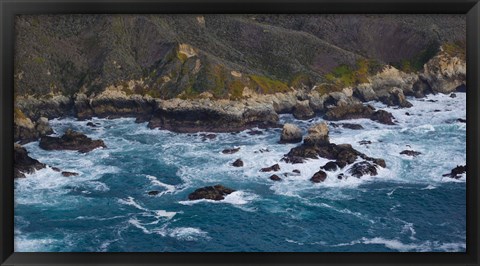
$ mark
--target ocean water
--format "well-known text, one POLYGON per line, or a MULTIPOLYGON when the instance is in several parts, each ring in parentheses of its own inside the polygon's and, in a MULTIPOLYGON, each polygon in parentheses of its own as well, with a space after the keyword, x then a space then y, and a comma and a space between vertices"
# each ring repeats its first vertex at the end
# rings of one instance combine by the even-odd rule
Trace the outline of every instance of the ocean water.
MULTIPOLYGON (((78 130, 95 139, 103 139, 108 147, 83 154, 73 151, 43 151, 36 142, 25 145, 32 157, 63 170, 77 172, 79 176, 65 177, 49 168, 40 170, 22 179, 15 180, 15 252, 195 252, 288 252, 464 252, 466 248, 466 176, 456 180, 441 176, 457 165, 466 163, 466 125, 455 120, 466 116, 466 95, 458 92, 456 99, 445 95, 432 95, 424 99, 409 99, 415 106, 407 109, 388 108, 378 102, 372 105, 393 112, 398 125, 388 126, 364 119, 343 121, 362 124, 364 131, 330 127, 330 140, 336 144, 347 143, 369 156, 386 159, 387 168, 380 170, 378 176, 339 180, 335 177, 341 172, 329 173, 325 183, 313 184, 308 179, 328 160, 320 159, 294 165, 280 162, 281 157, 298 144, 278 144, 281 129, 261 130, 264 134, 251 136, 245 131, 236 134, 222 133, 212 140, 202 140, 202 136, 147 129, 146 124, 136 124, 133 119, 93 119, 101 127, 93 128, 86 126, 87 121, 78 121, 72 118, 51 121, 55 132, 60 135, 68 128, 78 130), (219 184, 238 190, 221 201, 200 200, 191 202, 186 197, 198 187, 219 184), (280 164, 281 183, 269 180, 270 173, 261 173, 259 168, 280 164), (398 154, 404 149, 413 149, 422 153, 414 158, 398 154), (240 147, 240 152, 231 155, 221 154, 222 149, 240 147), (237 158, 244 160, 244 167, 237 168, 230 165, 237 158), (283 177, 282 173, 290 173, 297 168, 302 174, 283 177), (360 140, 372 141, 371 145, 359 145, 360 140), (161 191, 155 196, 146 195, 151 190, 161 191)), ((304 131, 311 125, 323 120, 319 118, 301 122, 288 115, 281 115, 281 121, 297 123, 304 131)))

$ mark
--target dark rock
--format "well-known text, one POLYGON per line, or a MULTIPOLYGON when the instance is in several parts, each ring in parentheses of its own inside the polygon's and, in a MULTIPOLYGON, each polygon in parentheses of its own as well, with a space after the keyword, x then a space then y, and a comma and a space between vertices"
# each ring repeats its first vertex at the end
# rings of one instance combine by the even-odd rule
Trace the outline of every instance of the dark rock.
POLYGON ((282 180, 279 176, 274 174, 275 175, 270 176, 269 178, 274 181, 281 181, 282 180))
POLYGON ((462 165, 458 166, 451 170, 451 173, 442 175, 445 177, 449 177, 452 178, 457 179, 461 178, 461 175, 467 171, 466 165, 462 165))
POLYGON ((422 98, 426 96, 428 94, 433 93, 433 92, 430 86, 426 80, 420 78, 413 84, 412 91, 410 92, 407 91, 406 94, 408 96, 413 96, 417 98, 422 98))
POLYGON ((343 123, 340 125, 344 128, 355 130, 360 130, 365 128, 363 126, 359 124, 349 123, 343 123))
POLYGON ((40 148, 47 150, 76 150, 82 153, 88 152, 100 147, 106 148, 106 146, 102 140, 93 140, 85 135, 81 133, 68 129, 62 137, 53 137, 45 136, 41 138, 39 144, 40 148))
POLYGON ((437 109, 436 109, 432 112, 441 112, 441 110, 437 109))
POLYGON ((160 192, 155 190, 153 191, 149 191, 147 194, 151 196, 154 196, 159 194, 160 192))
POLYGON ((228 188, 225 187, 221 185, 217 185, 213 186, 209 186, 201 188, 200 188, 189 194, 188 199, 191 200, 205 199, 214 200, 219 201, 217 200, 222 200, 226 197, 225 196, 234 192, 235 192, 235 190, 228 188))
POLYGON ((202 141, 204 141, 214 139, 216 138, 216 134, 210 133, 208 134, 200 134, 201 138, 202 136, 202 141))
POLYGON ((359 178, 364 175, 376 176, 377 174, 377 169, 374 164, 372 164, 366 161, 362 161, 354 164, 349 171, 350 174, 355 177, 359 178))
POLYGON ((303 158, 299 156, 287 156, 287 155, 281 159, 283 161, 287 163, 295 164, 299 164, 304 163, 304 158, 303 158))
POLYGON ((345 178, 346 178, 344 174, 342 173, 338 175, 337 178, 337 179, 341 180, 345 178))
POLYGON ((273 165, 269 167, 263 168, 259 171, 264 172, 278 171, 280 170, 280 166, 277 164, 273 165))
POLYGON ((405 115, 409 116, 412 115, 408 112, 406 112, 405 115))
POLYGON ((57 172, 61 172, 61 169, 57 167, 51 167, 52 170, 57 172))
POLYGON ((88 122, 86 125, 90 127, 97 127, 97 125, 92 122, 88 122))
POLYGON ((256 130, 252 129, 252 130, 247 131, 247 134, 252 135, 261 135, 264 133, 260 130, 256 130))
POLYGON ((413 105, 408 101, 407 101, 404 94, 402 90, 398 88, 393 88, 386 94, 380 97, 379 98, 380 101, 388 105, 389 106, 398 106, 402 107, 407 108, 411 107, 413 105))
POLYGON ((315 114, 311 107, 310 108, 309 101, 307 100, 303 101, 297 101, 297 102, 293 109, 293 116, 297 119, 303 120, 307 120, 311 118, 315 117, 315 114))
POLYGON ((373 143, 371 141, 363 140, 358 142, 360 143, 358 144, 363 145, 368 145, 373 143))
POLYGON ((224 154, 233 154, 239 151, 240 149, 240 147, 237 148, 227 149, 225 149, 221 152, 224 154))
POLYGON ((269 152, 271 151, 267 148, 263 149, 263 148, 259 150, 254 152, 255 153, 262 153, 269 152))
POLYGON ((465 123, 467 122, 466 119, 458 118, 460 119, 457 119, 458 122, 465 123))
POLYGON ((370 119, 377 122, 388 125, 394 125, 395 123, 393 121, 394 118, 392 114, 386 111, 382 110, 378 110, 371 115, 370 119))
POLYGON ((455 93, 451 93, 450 96, 452 98, 456 98, 457 97, 455 93))
POLYGON ((412 150, 405 150, 399 153, 403 155, 411 156, 415 157, 421 154, 421 152, 419 152, 412 150))
POLYGON ((347 165, 347 162, 343 161, 340 161, 338 160, 334 163, 338 164, 336 165, 342 169, 347 165))
POLYGON ((384 124, 390 125, 394 125, 393 120, 393 115, 387 111, 381 110, 376 111, 373 107, 369 105, 357 104, 350 104, 352 105, 338 106, 334 107, 328 110, 323 119, 334 121, 352 119, 368 118, 374 121, 384 124))
POLYGON ((235 167, 243 167, 244 165, 243 161, 240 159, 238 159, 236 160, 231 164, 235 167))
POLYGON ((299 174, 302 172, 300 170, 296 169, 295 169, 291 172, 299 174))
POLYGON ((337 164, 333 161, 329 161, 331 162, 328 162, 323 166, 320 168, 326 171, 334 171, 338 169, 338 168, 337 164))
POLYGON ((457 92, 462 93, 466 93, 466 86, 467 85, 463 84, 459 86, 454 90, 457 92))
POLYGON ((321 171, 316 172, 311 178, 310 180, 315 183, 319 183, 324 182, 327 177, 327 175, 324 171, 320 170, 321 171))
POLYGON ((28 156, 28 152, 25 148, 18 144, 14 144, 14 178, 21 178, 25 177, 25 174, 30 174, 37 170, 41 169, 46 167, 46 165, 42 163, 39 162, 39 161, 28 156))
POLYGON ((80 174, 73 172, 64 171, 60 173, 62 174, 62 176, 66 177, 77 176, 80 174))

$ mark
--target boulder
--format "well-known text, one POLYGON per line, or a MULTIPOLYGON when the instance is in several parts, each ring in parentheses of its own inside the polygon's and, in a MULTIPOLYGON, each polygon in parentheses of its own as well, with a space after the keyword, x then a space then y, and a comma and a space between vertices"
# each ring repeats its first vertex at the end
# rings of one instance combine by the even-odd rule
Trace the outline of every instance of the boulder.
POLYGON ((43 136, 40 140, 39 146, 43 149, 48 150, 76 150, 82 153, 88 152, 100 147, 106 148, 106 146, 102 140, 93 140, 85 135, 81 133, 68 129, 62 137, 55 137, 43 136))
POLYGON ((362 161, 354 164, 353 165, 349 170, 349 173, 353 176, 359 178, 365 175, 376 176, 377 174, 377 169, 375 165, 371 163, 366 161, 362 161))
POLYGON ((238 159, 236 160, 231 164, 235 167, 243 167, 244 165, 243 161, 240 159, 238 159))
POLYGON ((387 111, 381 110, 376 111, 373 107, 369 105, 357 104, 351 104, 353 105, 337 106, 329 109, 325 115, 323 119, 334 121, 353 119, 367 118, 380 123, 389 125, 393 125, 393 115, 387 111))
POLYGON ((323 166, 320 168, 326 171, 334 171, 338 169, 338 165, 333 161, 329 161, 331 162, 328 162, 323 166))
POLYGON ((303 120, 307 120, 316 116, 309 104, 309 100, 304 100, 306 101, 297 101, 297 102, 293 110, 293 116, 297 119, 303 120))
POLYGON ((27 150, 25 148, 18 144, 14 144, 14 178, 21 178, 25 177, 25 174, 30 174, 37 170, 41 169, 46 167, 46 165, 42 163, 35 159, 31 158, 28 154, 27 150))
POLYGON ((49 122, 48 118, 44 117, 41 117, 37 120, 35 128, 39 135, 40 136, 51 135, 49 134, 55 133, 49 124, 49 122))
POLYGON ((392 88, 383 95, 379 97, 379 100, 389 106, 398 106, 406 108, 412 107, 412 104, 408 101, 406 99, 402 89, 398 88, 392 88))
POLYGON ((233 154, 239 151, 240 149, 240 147, 236 147, 238 148, 225 149, 221 152, 224 154, 233 154))
POLYGON ((412 156, 415 157, 421 154, 421 152, 419 152, 412 150, 405 150, 399 153, 402 155, 412 156))
POLYGON ((349 123, 341 123, 340 125, 344 128, 355 130, 360 130, 365 128, 363 126, 359 124, 349 123))
POLYGON ((233 193, 235 190, 225 187, 221 185, 216 185, 214 186, 209 186, 197 189, 195 191, 188 195, 188 200, 193 200, 206 199, 219 201, 224 199, 226 195, 233 193))
POLYGON ((277 181, 281 181, 282 180, 279 176, 274 174, 275 175, 273 175, 269 177, 271 179, 269 180, 277 181))
POLYGON ((316 124, 309 128, 308 131, 308 135, 305 137, 304 142, 306 145, 313 146, 324 145, 329 143, 329 131, 327 123, 323 122, 322 123, 316 124))
POLYGON ((277 164, 273 165, 269 167, 263 168, 259 171, 264 172, 278 171, 280 170, 280 166, 277 164))
POLYGON ((282 132, 280 139, 280 143, 297 143, 302 141, 302 132, 300 128, 293 124, 286 123, 283 127, 282 132))
POLYGON ((321 170, 317 172, 311 177, 310 181, 314 182, 315 183, 320 183, 325 181, 327 177, 327 174, 323 171, 321 170))

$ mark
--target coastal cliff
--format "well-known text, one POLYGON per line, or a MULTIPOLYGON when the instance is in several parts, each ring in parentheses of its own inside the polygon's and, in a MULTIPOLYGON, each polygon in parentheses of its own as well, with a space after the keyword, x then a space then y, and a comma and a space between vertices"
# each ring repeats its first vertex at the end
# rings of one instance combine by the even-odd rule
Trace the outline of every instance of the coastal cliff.
POLYGON ((411 106, 404 96, 424 97, 428 93, 446 93, 465 89, 465 33, 457 30, 466 28, 463 16, 426 17, 369 15, 347 16, 338 15, 324 16, 216 15, 194 16, 119 16, 115 15, 83 16, 20 16, 16 21, 18 47, 16 51, 15 80, 15 141, 28 142, 51 133, 48 129, 48 119, 59 117, 74 116, 82 120, 98 117, 106 118, 136 117, 138 122, 148 122, 148 128, 159 128, 179 132, 195 132, 202 131, 225 132, 242 130, 251 127, 278 127, 278 114, 293 113, 297 119, 307 119, 336 107, 341 109, 369 101, 380 101, 386 104, 407 108, 411 106), (336 31, 338 27, 346 30, 336 31))

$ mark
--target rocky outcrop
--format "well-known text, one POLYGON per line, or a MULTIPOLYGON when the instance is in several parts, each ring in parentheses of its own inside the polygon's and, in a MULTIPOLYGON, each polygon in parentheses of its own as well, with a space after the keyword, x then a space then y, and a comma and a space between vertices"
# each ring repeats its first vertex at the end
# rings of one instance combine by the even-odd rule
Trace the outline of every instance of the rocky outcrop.
POLYGON ((243 167, 244 165, 243 161, 240 159, 235 160, 232 164, 232 166, 237 167, 243 167))
POLYGON ((364 127, 362 125, 353 123, 339 123, 341 124, 330 123, 331 126, 335 128, 338 128, 340 126, 347 129, 358 130, 364 129, 364 127))
POLYGON ((388 125, 393 125, 393 115, 383 110, 375 110, 371 105, 355 104, 354 105, 338 106, 329 109, 325 115, 323 119, 334 121, 353 119, 367 118, 380 123, 388 125))
POLYGON ((269 179, 273 181, 281 181, 282 179, 277 175, 275 174, 269 177, 269 179))
MULTIPOLYGON (((348 165, 356 162, 360 158, 366 161, 375 167, 377 166, 385 168, 386 164, 384 160, 370 157, 356 150, 350 144, 338 144, 330 143, 328 136, 328 128, 325 122, 312 127, 304 141, 301 145, 291 149, 284 157, 282 160, 288 163, 302 163, 306 159, 317 159, 321 157, 326 159, 333 160, 322 167, 323 170, 330 171, 338 168, 343 168, 348 165), (317 139, 315 142, 307 139, 317 139), (309 138, 310 135, 316 136, 312 138, 309 138)), ((356 168, 360 168, 364 164, 356 165, 356 168)))
POLYGON ((303 137, 302 132, 300 128, 293 124, 286 123, 283 127, 280 139, 280 143, 297 143, 302 141, 303 137))
POLYGON ((85 135, 81 133, 68 129, 63 136, 59 137, 53 137, 45 136, 41 138, 39 144, 40 148, 47 150, 76 150, 82 153, 88 152, 100 147, 106 148, 106 146, 102 140, 93 140, 85 135))
POLYGON ((426 82, 433 92, 449 93, 454 91, 461 86, 465 86, 466 78, 466 61, 459 57, 450 55, 444 51, 442 46, 442 51, 427 62, 424 66, 423 73, 420 74, 420 78, 426 82))
POLYGON ((349 173, 353 176, 359 178, 365 175, 376 176, 377 174, 377 166, 367 161, 363 161, 353 164, 352 166, 349 170, 349 173))
POLYGON ((259 171, 264 172, 278 171, 280 170, 280 166, 277 164, 275 164, 269 167, 263 168, 259 171))
POLYGON ((63 171, 61 172, 62 176, 66 177, 77 176, 79 175, 79 174, 75 172, 63 171))
POLYGON ((329 142, 329 132, 328 125, 324 122, 314 125, 308 129, 308 133, 304 140, 305 145, 314 146, 328 144, 329 142))
POLYGON ((314 183, 320 183, 325 181, 327 177, 327 175, 324 171, 320 170, 314 174, 311 178, 310 181, 312 181, 314 183))
POLYGON ((309 101, 307 100, 303 101, 297 101, 297 102, 293 110, 293 116, 297 119, 303 120, 307 120, 311 118, 315 117, 315 114, 311 107, 310 108, 309 101))
POLYGON ((54 133, 48 122, 48 119, 44 117, 40 117, 36 122, 32 122, 32 120, 23 113, 20 109, 16 108, 14 111, 14 141, 17 141, 23 144, 32 141, 38 140, 41 136, 45 136, 54 133))
POLYGON ((388 91, 380 96, 379 95, 379 100, 389 106, 397 106, 407 108, 412 107, 412 104, 408 101, 406 99, 402 89, 398 88, 393 88, 388 91))
POLYGON ((25 177, 25 174, 30 174, 37 170, 41 169, 46 167, 46 165, 42 163, 35 159, 31 158, 28 154, 27 150, 25 148, 18 144, 14 144, 14 178, 21 178, 25 177))
POLYGON ((461 166, 456 165, 458 166, 451 170, 452 171, 448 174, 445 174, 442 176, 447 177, 448 177, 452 178, 457 179, 461 178, 461 175, 467 172, 467 166, 465 165, 459 165, 461 166))
POLYGON ((233 193, 235 190, 225 187, 221 185, 216 185, 214 186, 209 186, 195 190, 195 191, 188 195, 188 199, 191 200, 196 200, 203 199, 214 200, 218 201, 224 199, 226 195, 233 193))
POLYGON ((78 119, 83 120, 89 119, 93 117, 108 118, 133 117, 142 120, 148 120, 153 112, 156 102, 151 96, 143 96, 136 94, 128 95, 124 92, 114 88, 107 88, 104 92, 97 96, 92 97, 88 97, 84 94, 80 93, 76 95, 74 103, 74 109, 75 115, 78 119))
POLYGON ((241 102, 227 101, 213 101, 206 99, 195 101, 188 101, 177 99, 168 101, 159 101, 151 119, 148 124, 149 128, 158 128, 170 130, 176 132, 183 132, 188 133, 201 131, 218 132, 234 132, 257 126, 258 127, 277 127, 278 120, 278 116, 271 105, 249 102, 247 105, 241 102))
POLYGON ((224 154, 232 154, 237 153, 240 149, 240 147, 235 148, 225 149, 221 152, 224 154))

